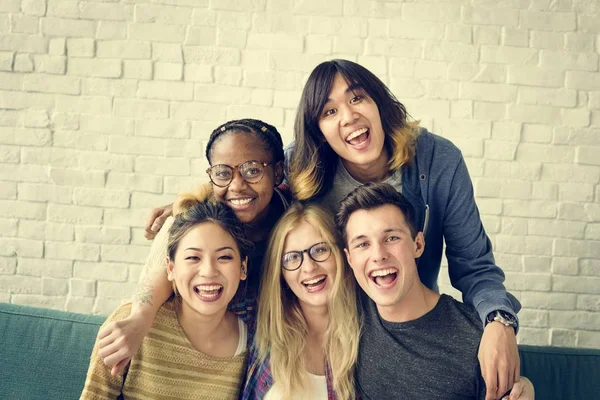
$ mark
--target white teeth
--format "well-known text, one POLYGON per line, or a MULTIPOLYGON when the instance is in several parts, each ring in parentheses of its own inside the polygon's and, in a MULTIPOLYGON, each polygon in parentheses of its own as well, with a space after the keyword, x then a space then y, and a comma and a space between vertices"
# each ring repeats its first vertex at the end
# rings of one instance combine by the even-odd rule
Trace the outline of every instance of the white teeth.
POLYGON ((212 291, 221 289, 223 287, 220 285, 200 285, 195 287, 200 291, 212 291))
POLYGON ((322 277, 316 278, 311 280, 303 281, 303 284, 308 285, 316 284, 317 283, 324 280, 326 277, 324 276, 322 277))
POLYGON ((387 268, 387 269, 378 270, 371 273, 372 278, 373 277, 377 277, 386 276, 397 272, 396 270, 391 268, 387 268))
POLYGON ((367 132, 367 128, 362 128, 350 134, 346 139, 348 142, 357 137, 367 132))
POLYGON ((244 199, 230 199, 229 201, 234 205, 245 205, 250 203, 253 199, 251 198, 248 198, 244 199))

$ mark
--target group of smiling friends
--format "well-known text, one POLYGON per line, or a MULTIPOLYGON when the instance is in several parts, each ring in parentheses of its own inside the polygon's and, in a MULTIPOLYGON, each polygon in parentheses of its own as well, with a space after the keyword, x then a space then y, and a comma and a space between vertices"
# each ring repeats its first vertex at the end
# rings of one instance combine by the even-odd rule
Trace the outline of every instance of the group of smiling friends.
POLYGON ((520 376, 516 336, 520 303, 503 287, 504 273, 494 262, 491 243, 483 228, 465 162, 457 146, 419 126, 381 80, 363 66, 343 59, 323 62, 313 70, 303 90, 294 127, 295 141, 285 149, 277 128, 256 119, 232 120, 214 129, 206 146, 210 182, 179 196, 175 204, 154 210, 146 226, 146 237, 154 241, 133 302, 120 306, 100 329, 81 398, 86 399, 353 399, 534 399, 532 382, 520 376), (444 241, 451 283, 462 292, 464 304, 438 292, 437 283, 444 241))

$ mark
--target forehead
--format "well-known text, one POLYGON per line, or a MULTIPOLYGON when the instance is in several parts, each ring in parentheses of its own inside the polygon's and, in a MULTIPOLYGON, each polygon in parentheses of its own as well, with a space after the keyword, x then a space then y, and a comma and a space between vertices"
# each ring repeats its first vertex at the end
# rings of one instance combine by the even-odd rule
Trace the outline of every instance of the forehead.
POLYGON ((237 248, 236 243, 230 233, 225 230, 219 225, 213 222, 203 222, 192 227, 182 238, 178 246, 178 250, 185 250, 186 248, 193 247, 200 248, 207 251, 226 246, 237 248))
POLYGON ((290 231, 286 237, 284 244, 284 252, 303 250, 315 244, 323 241, 323 237, 317 228, 305 220, 302 220, 295 228, 290 231))
POLYGON ((349 240, 359 235, 370 236, 375 236, 389 229, 401 229, 410 232, 410 229, 401 210, 395 206, 390 204, 367 210, 359 210, 352 213, 349 218, 346 227, 346 235, 349 240))
POLYGON ((271 154, 263 140, 256 134, 237 131, 233 131, 224 133, 215 140, 210 153, 211 159, 211 164, 215 165, 218 164, 237 165, 247 161, 254 160, 265 162, 271 162, 271 154))

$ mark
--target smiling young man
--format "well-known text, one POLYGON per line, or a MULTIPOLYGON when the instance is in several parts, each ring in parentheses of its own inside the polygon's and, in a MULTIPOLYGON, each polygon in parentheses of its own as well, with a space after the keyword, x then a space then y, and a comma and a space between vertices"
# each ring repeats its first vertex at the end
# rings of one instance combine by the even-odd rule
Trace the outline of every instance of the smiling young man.
POLYGON ((478 348, 483 330, 477 312, 472 308, 446 295, 441 295, 427 288, 419 278, 417 261, 423 252, 425 244, 423 233, 416 228, 415 213, 410 203, 389 184, 366 184, 356 189, 343 200, 336 221, 343 238, 347 259, 362 290, 359 296, 364 320, 361 337, 356 375, 357 390, 364 399, 394 398, 415 399, 485 399, 486 391, 478 360, 478 348))

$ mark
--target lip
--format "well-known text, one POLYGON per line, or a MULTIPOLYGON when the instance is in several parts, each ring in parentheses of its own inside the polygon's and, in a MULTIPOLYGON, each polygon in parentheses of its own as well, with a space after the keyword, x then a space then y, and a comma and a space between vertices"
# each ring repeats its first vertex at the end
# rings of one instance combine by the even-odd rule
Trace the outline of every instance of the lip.
POLYGON ((322 291, 326 287, 328 276, 325 274, 320 274, 314 276, 310 278, 305 279, 300 282, 301 284, 305 289, 308 293, 317 293, 322 291), (321 279, 319 278, 324 278, 322 282, 319 285, 310 287, 305 285, 305 282, 312 281, 316 279, 321 279))
POLYGON ((218 301, 222 296, 224 292, 225 288, 223 284, 216 282, 205 282, 201 283, 192 285, 192 290, 196 297, 203 302, 210 303, 218 301), (195 287, 202 286, 206 287, 209 286, 220 286, 221 288, 216 295, 209 296, 203 295, 201 291, 197 291, 195 287))
POLYGON ((370 128, 363 126, 356 129, 354 129, 349 133, 345 136, 344 141, 348 146, 356 150, 360 151, 364 150, 369 147, 371 140, 371 132, 370 128), (351 144, 347 140, 351 134, 361 129, 367 129, 367 135, 368 135, 366 140, 356 145, 351 144))
POLYGON ((252 207, 256 200, 256 197, 252 196, 241 196, 237 197, 234 197, 226 199, 227 204, 233 209, 236 210, 240 211, 248 209, 252 207), (235 204, 231 201, 234 200, 241 200, 244 199, 250 199, 250 201, 246 204, 235 204))
POLYGON ((375 269, 374 269, 368 272, 368 278, 371 283, 378 289, 386 290, 390 289, 394 287, 398 281, 399 275, 399 271, 397 268, 390 266, 387 266, 375 269), (372 274, 377 271, 388 270, 386 269, 391 269, 395 270, 396 275, 393 281, 388 284, 381 285, 377 283, 372 275, 372 274))

